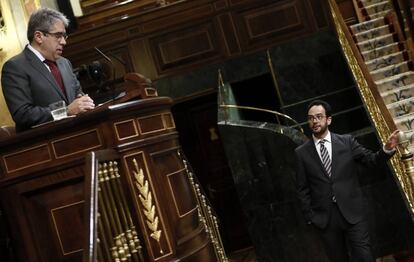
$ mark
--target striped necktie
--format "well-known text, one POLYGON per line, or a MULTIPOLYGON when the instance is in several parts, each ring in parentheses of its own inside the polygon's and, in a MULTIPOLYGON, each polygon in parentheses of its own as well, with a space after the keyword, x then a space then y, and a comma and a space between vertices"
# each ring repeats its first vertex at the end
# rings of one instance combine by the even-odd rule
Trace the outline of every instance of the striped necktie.
POLYGON ((322 163, 329 177, 331 176, 331 169, 332 163, 327 150, 324 144, 327 140, 323 139, 319 142, 320 146, 320 151, 321 155, 322 163))

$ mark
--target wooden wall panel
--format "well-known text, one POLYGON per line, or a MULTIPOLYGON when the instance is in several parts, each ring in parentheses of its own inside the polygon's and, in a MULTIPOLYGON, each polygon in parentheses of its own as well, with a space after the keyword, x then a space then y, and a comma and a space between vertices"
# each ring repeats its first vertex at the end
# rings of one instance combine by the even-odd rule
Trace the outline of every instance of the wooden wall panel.
MULTIPOLYGON (((82 257, 84 216, 83 179, 83 167, 77 167, 71 170, 67 169, 62 169, 54 174, 56 177, 46 177, 40 178, 35 183, 32 181, 21 183, 14 192, 16 198, 21 202, 23 214, 16 214, 23 219, 27 219, 25 223, 19 225, 22 229, 32 233, 36 237, 36 241, 24 244, 34 246, 38 252, 36 256, 41 257, 41 261, 49 262, 56 261, 80 261, 82 257), (29 218, 26 214, 31 214, 29 218), (54 242, 49 240, 54 238, 54 242), (53 183, 53 189, 50 188, 53 183), (69 217, 73 219, 66 219, 69 217)), ((28 261, 35 257, 29 257, 28 261)))
POLYGON ((327 5, 326 1, 322 0, 310 0, 309 3, 313 14, 314 20, 318 29, 326 29, 329 25, 329 20, 327 10, 327 5))
POLYGON ((304 3, 301 1, 283 1, 252 9, 244 10, 241 12, 235 12, 233 15, 237 27, 239 31, 242 47, 247 51, 258 48, 259 45, 262 48, 268 45, 305 35, 311 33, 311 25, 308 20, 304 3))
POLYGON ((142 74, 151 79, 156 79, 158 76, 156 67, 153 61, 152 54, 151 55, 150 45, 148 39, 144 39, 135 39, 130 42, 128 47, 133 64, 133 71, 138 72, 142 74))
POLYGON ((214 15, 214 10, 213 5, 210 4, 192 8, 178 13, 174 13, 164 17, 161 17, 155 20, 152 20, 142 25, 142 29, 143 33, 148 33, 156 31, 165 31, 177 25, 181 25, 181 26, 190 24, 200 19, 204 19, 210 17, 214 15))
MULTIPOLYGON (((92 28, 82 28, 72 35, 65 50, 65 55, 74 62, 75 67, 99 57, 91 51, 94 46, 98 46, 105 51, 122 48, 121 53, 125 60, 131 60, 125 70, 139 72, 154 80, 164 77, 188 72, 207 64, 219 63, 223 60, 266 49, 279 43, 311 34, 321 30, 326 30, 329 25, 329 18, 328 11, 323 0, 284 0, 280 1, 268 0, 199 0, 195 1, 178 1, 161 8, 151 9, 141 13, 137 13, 111 23, 100 24, 92 28)), ((345 3, 351 0, 341 1, 345 3)))
POLYGON ((337 3, 341 13, 346 23, 346 24, 350 25, 354 24, 358 22, 357 16, 352 0, 336 0, 337 3))
POLYGON ((221 54, 220 48, 221 44, 215 27, 211 22, 200 24, 181 30, 172 32, 150 39, 150 43, 159 74, 163 74, 167 69, 176 68, 197 63, 216 58, 221 54))
POLYGON ((241 53, 241 47, 239 39, 237 34, 236 33, 236 27, 233 20, 232 16, 228 13, 218 16, 219 22, 221 36, 220 37, 224 40, 226 55, 229 56, 236 55, 241 53))

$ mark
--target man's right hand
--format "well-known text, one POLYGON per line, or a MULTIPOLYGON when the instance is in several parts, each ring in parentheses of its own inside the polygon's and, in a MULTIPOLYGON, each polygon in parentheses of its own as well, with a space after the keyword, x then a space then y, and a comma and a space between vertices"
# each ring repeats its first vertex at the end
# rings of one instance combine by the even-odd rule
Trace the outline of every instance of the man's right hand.
POLYGON ((68 115, 77 115, 77 114, 91 110, 95 108, 95 105, 92 99, 87 95, 82 95, 84 96, 80 96, 73 101, 68 107, 67 109, 68 111, 68 115))

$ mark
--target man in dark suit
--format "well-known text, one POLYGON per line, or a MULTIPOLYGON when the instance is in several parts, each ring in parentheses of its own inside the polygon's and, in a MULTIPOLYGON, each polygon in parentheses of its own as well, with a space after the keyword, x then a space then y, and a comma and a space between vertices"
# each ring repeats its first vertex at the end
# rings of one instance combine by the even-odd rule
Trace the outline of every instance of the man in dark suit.
POLYGON ((304 216, 308 224, 314 225, 323 240, 328 256, 332 262, 349 262, 347 242, 353 257, 362 262, 374 262, 369 238, 367 221, 364 216, 362 192, 359 185, 357 174, 357 163, 371 165, 381 161, 385 161, 392 157, 398 142, 398 130, 393 132, 382 149, 375 153, 362 147, 352 136, 331 133, 328 128, 331 123, 331 108, 329 104, 320 100, 314 100, 308 107, 308 123, 313 135, 311 140, 300 146, 295 150, 297 161, 297 168, 296 173, 298 196, 301 203, 304 216))
POLYGON ((52 120, 51 111, 48 106, 55 102, 62 100, 66 102, 68 114, 75 115, 94 108, 94 104, 92 100, 89 96, 83 94, 79 82, 73 73, 71 63, 66 59, 61 56, 67 39, 66 28, 69 22, 67 18, 60 12, 47 8, 41 8, 33 13, 29 20, 27 34, 29 43, 21 53, 7 61, 4 65, 2 71, 2 83, 3 93, 8 107, 16 126, 16 131, 23 131, 35 125, 52 120))

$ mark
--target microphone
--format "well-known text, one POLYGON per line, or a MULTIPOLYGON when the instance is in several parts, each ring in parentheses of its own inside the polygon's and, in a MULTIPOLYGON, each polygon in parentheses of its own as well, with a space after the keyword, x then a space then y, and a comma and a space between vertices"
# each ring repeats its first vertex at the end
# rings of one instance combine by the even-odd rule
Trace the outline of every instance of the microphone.
POLYGON ((117 60, 117 61, 123 65, 123 66, 125 70, 126 64, 126 62, 114 54, 113 53, 112 51, 107 52, 110 53, 108 54, 117 60))
POLYGON ((115 82, 115 67, 113 61, 98 48, 95 45, 94 49, 106 60, 110 63, 112 70, 112 79, 111 83, 112 95, 112 100, 115 100, 116 96, 115 91, 116 91, 115 82))
POLYGON ((87 71, 87 66, 84 64, 83 64, 78 67, 73 69, 73 73, 77 76, 78 79, 79 77, 82 73, 83 73, 87 71))

